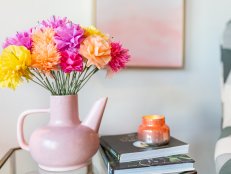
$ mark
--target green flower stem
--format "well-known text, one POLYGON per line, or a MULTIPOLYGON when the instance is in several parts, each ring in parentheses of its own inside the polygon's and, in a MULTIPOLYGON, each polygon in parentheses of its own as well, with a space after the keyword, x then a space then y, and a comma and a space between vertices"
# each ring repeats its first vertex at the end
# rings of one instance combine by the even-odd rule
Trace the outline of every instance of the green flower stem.
POLYGON ((72 93, 75 93, 75 89, 77 88, 78 83, 80 79, 83 74, 83 72, 86 70, 84 69, 85 70, 81 73, 78 73, 78 77, 75 79, 74 80, 74 84, 72 88, 72 93))
POLYGON ((62 86, 60 77, 59 72, 59 71, 56 72, 57 76, 56 75, 57 79, 57 83, 59 84, 58 87, 59 94, 61 94, 61 88, 62 86))
MULTIPOLYGON (((51 84, 54 90, 58 88, 55 87, 55 83, 52 82, 51 84)), ((57 91, 55 91, 55 96, 57 93, 57 91)))
MULTIPOLYGON (((47 77, 45 77, 45 79, 49 87, 50 88, 53 95, 55 94, 55 90, 52 88, 52 86, 49 81, 47 77)), ((44 76, 45 76, 45 75, 44 74, 44 76)))
POLYGON ((55 93, 47 77, 44 73, 38 73, 38 72, 36 73, 40 75, 40 76, 46 84, 50 90, 50 91, 53 95, 55 93))
POLYGON ((63 87, 64 89, 63 84, 63 76, 61 72, 59 70, 58 72, 60 80, 60 89, 61 93, 59 94, 63 95, 63 87))
POLYGON ((65 95, 65 84, 66 86, 65 78, 65 74, 63 73, 61 73, 62 83, 62 95, 65 95))
POLYGON ((69 73, 65 73, 64 76, 64 87, 65 95, 69 94, 68 93, 69 84, 69 80, 70 74, 69 73))
MULTIPOLYGON (((70 72, 68 75, 68 81, 67 92, 69 95, 71 86, 72 75, 70 72)), ((74 73, 74 72, 73 71, 73 73, 74 73)))
POLYGON ((80 71, 77 78, 74 82, 74 86, 73 84, 72 92, 70 93, 75 94, 77 94, 75 92, 78 87, 79 83, 80 81, 81 83, 81 77, 83 74, 83 78, 84 77, 89 68, 88 67, 87 68, 85 64, 83 72, 81 74, 80 71))
MULTIPOLYGON (((93 75, 92 73, 95 71, 95 69, 92 70, 92 71, 89 72, 88 74, 86 73, 84 74, 83 78, 79 82, 76 86, 78 87, 75 88, 75 92, 74 93, 77 93, 80 90, 81 87, 81 84, 85 84, 86 82, 85 81, 90 76, 91 77, 93 75), (91 74, 92 74, 92 75, 91 74)), ((96 68, 97 69, 97 68, 96 68)), ((88 70, 89 70, 89 69, 88 70)))
POLYGON ((96 68, 94 70, 93 68, 93 72, 92 70, 88 75, 83 81, 84 82, 80 84, 76 91, 77 94, 88 81, 88 80, 100 69, 96 68))
POLYGON ((31 78, 29 78, 30 80, 44 88, 48 90, 49 90, 47 87, 34 80, 31 78))
POLYGON ((85 64, 82 72, 76 72, 74 71, 69 73, 65 73, 60 70, 54 70, 50 71, 50 74, 46 74, 42 72, 35 68, 28 70, 32 77, 28 77, 30 80, 44 88, 50 91, 52 95, 72 95, 77 94, 88 81, 98 70, 98 68, 92 66, 88 67, 85 64))
POLYGON ((60 93, 60 88, 59 90, 60 86, 59 88, 60 84, 59 86, 59 80, 58 82, 57 76, 55 72, 56 71, 51 71, 51 75, 53 76, 55 82, 54 89, 56 88, 56 94, 60 93))
POLYGON ((31 80, 37 84, 38 84, 48 90, 50 89, 45 85, 47 84, 43 83, 44 82, 35 75, 35 74, 30 71, 30 72, 32 75, 32 76, 36 78, 39 82, 36 81, 31 78, 29 79, 31 80))
POLYGON ((74 80, 76 77, 77 72, 74 71, 72 74, 71 81, 69 86, 68 93, 70 93, 70 95, 73 87, 74 86, 72 86, 74 82, 74 80))
POLYGON ((36 77, 40 77, 40 81, 48 88, 51 93, 52 91, 49 87, 49 86, 46 82, 41 74, 42 73, 39 73, 35 68, 34 71, 38 76, 36 77))
POLYGON ((62 93, 64 96, 65 92, 65 78, 64 73, 59 73, 61 74, 62 84, 62 93))
POLYGON ((77 83, 76 87, 78 88, 79 86, 83 81, 83 78, 84 80, 87 73, 90 68, 88 67, 86 67, 84 73, 81 73, 81 75, 84 74, 82 78, 80 79, 81 76, 79 77, 77 83))

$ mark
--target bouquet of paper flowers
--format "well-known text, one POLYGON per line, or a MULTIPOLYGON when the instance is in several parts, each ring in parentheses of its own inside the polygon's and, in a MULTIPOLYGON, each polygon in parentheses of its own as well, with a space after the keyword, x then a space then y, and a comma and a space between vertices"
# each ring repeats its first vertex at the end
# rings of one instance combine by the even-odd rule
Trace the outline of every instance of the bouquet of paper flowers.
POLYGON ((51 19, 42 21, 35 27, 25 32, 18 32, 13 38, 7 38, 3 46, 3 50, 0 56, 0 87, 6 87, 14 89, 24 80, 30 80, 50 91, 52 95, 73 95, 77 93, 93 75, 100 69, 106 68, 108 73, 116 72, 125 67, 125 65, 129 60, 130 57, 127 49, 122 48, 121 44, 117 42, 113 42, 109 35, 104 34, 93 26, 85 27, 73 23, 66 18, 62 18, 53 16, 51 19))

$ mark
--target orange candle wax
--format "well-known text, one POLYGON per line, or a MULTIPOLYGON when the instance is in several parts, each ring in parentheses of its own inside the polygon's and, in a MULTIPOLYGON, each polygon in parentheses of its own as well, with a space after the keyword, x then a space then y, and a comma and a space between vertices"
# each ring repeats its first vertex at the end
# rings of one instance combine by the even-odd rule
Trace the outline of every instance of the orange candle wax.
POLYGON ((142 117, 142 122, 138 129, 138 139, 148 144, 150 144, 158 146, 168 144, 170 139, 170 132, 169 128, 165 123, 165 117, 162 115, 148 115, 142 117))

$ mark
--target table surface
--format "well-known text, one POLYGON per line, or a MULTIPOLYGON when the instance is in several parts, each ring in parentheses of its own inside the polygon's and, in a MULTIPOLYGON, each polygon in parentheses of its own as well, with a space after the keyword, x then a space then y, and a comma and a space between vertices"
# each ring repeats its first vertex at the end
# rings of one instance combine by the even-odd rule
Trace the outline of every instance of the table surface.
POLYGON ((96 154, 92 159, 92 163, 87 166, 77 170, 74 170, 66 172, 50 172, 40 169, 35 161, 31 158, 30 153, 19 148, 13 148, 8 151, 0 161, 0 174, 106 174, 106 168, 101 157, 100 153, 98 151, 96 154))

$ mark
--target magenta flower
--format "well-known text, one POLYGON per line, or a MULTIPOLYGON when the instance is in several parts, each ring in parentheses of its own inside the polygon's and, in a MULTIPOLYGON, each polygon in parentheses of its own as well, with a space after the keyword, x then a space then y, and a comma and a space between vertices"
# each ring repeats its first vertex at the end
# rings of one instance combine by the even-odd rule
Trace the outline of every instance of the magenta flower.
POLYGON ((52 18, 46 21, 42 21, 41 23, 42 27, 48 28, 52 28, 55 32, 54 41, 58 50, 60 53, 61 57, 60 61, 61 61, 60 65, 62 70, 67 73, 68 73, 72 71, 82 71, 83 67, 83 61, 81 56, 79 55, 78 51, 80 47, 80 43, 83 41, 84 37, 84 31, 79 25, 75 24, 74 24, 66 18, 62 18, 53 16, 52 18))
POLYGON ((83 39, 84 34, 84 30, 78 25, 76 24, 68 23, 67 25, 60 27, 55 30, 56 34, 55 35, 55 41, 59 50, 60 51, 67 50, 75 48, 77 53, 77 49, 79 49, 80 45, 80 44, 84 38, 83 39))
POLYGON ((48 20, 45 21, 45 20, 40 23, 43 27, 46 27, 53 28, 56 34, 55 35, 55 42, 59 51, 61 52, 65 50, 69 50, 75 48, 76 48, 76 52, 77 54, 77 50, 80 46, 80 42, 83 40, 84 30, 78 25, 73 23, 66 18, 62 18, 53 16, 48 20))
POLYGON ((73 71, 77 71, 81 72, 83 69, 83 61, 82 57, 78 54, 75 53, 71 51, 65 51, 61 52, 61 57, 60 62, 61 60, 60 64, 61 68, 65 73, 69 73, 73 71))
POLYGON ((41 23, 41 25, 47 28, 47 27, 55 29, 59 27, 65 26, 67 23, 71 23, 70 22, 66 17, 64 18, 53 16, 48 20, 43 20, 41 23))
POLYGON ((18 32, 14 37, 8 38, 6 40, 4 44, 3 43, 3 48, 5 48, 9 46, 9 45, 24 46, 29 50, 31 50, 32 46, 32 38, 31 40, 32 29, 28 30, 30 31, 22 32, 18 32))
POLYGON ((108 65, 113 72, 116 72, 125 67, 125 65, 129 60, 130 56, 128 52, 128 49, 124 49, 120 43, 112 42, 111 45, 111 56, 112 58, 108 65))

